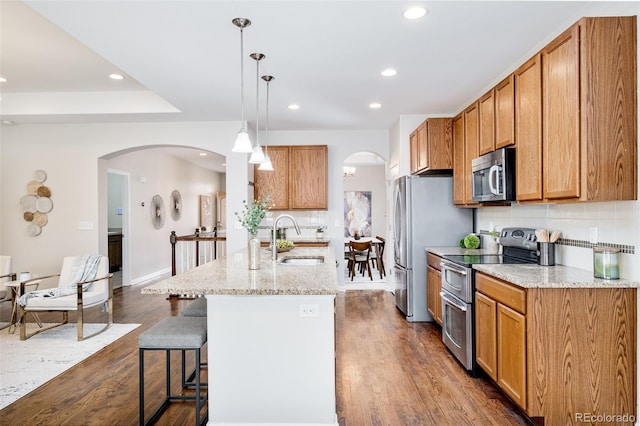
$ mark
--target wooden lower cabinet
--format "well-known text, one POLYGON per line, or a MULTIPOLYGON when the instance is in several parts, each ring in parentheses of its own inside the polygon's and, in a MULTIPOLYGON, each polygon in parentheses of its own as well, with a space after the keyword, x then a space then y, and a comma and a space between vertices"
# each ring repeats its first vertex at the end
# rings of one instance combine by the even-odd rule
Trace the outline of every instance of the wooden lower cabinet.
POLYGON ((427 302, 427 310, 437 324, 442 325, 442 300, 440 295, 441 287, 441 280, 440 263, 441 257, 427 252, 427 302))
POLYGON ((429 266, 427 269, 427 309, 429 313, 439 325, 442 325, 442 309, 440 293, 441 287, 441 272, 429 266))
POLYGON ((598 288, 523 288, 477 271, 475 300, 476 324, 476 362, 509 398, 513 400, 534 423, 551 425, 580 423, 576 420, 580 414, 633 416, 637 419, 637 370, 636 363, 637 341, 637 289, 604 287, 598 288))
POLYGON ((490 378, 497 382, 497 316, 496 301, 477 291, 475 295, 476 343, 476 363, 488 374, 490 378))
POLYGON ((525 316, 506 306, 499 303, 497 307, 497 358, 499 361, 497 364, 498 371, 497 376, 497 382, 501 389, 519 406, 523 408, 527 407, 526 392, 526 327, 525 316))

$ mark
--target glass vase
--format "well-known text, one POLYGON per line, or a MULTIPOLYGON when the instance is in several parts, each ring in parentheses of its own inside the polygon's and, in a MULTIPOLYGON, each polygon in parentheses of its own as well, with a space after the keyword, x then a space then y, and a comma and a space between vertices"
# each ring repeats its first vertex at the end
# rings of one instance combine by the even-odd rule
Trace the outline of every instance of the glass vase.
POLYGON ((248 243, 248 265, 250 270, 255 270, 260 269, 260 261, 261 257, 260 248, 260 241, 256 235, 252 235, 248 243))

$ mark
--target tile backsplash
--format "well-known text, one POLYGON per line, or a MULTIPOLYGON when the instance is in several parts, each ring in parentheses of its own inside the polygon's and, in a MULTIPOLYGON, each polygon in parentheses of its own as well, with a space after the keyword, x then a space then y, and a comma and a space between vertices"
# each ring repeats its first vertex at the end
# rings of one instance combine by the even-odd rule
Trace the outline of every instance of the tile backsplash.
POLYGON ((515 204, 509 207, 485 207, 477 209, 477 230, 487 230, 494 226, 499 229, 512 226, 524 226, 534 228, 545 228, 551 231, 560 231, 562 239, 556 248, 556 263, 593 271, 593 255, 590 237, 592 228, 597 228, 597 242, 604 245, 615 246, 622 249, 620 256, 621 270, 621 278, 640 281, 640 201, 619 201, 617 202, 585 203, 534 205, 523 205, 515 204))
POLYGON ((330 238, 329 215, 329 211, 319 210, 313 210, 311 211, 268 211, 265 218, 259 227, 258 234, 258 238, 269 238, 271 229, 273 228, 273 222, 278 215, 283 214, 289 214, 295 218, 301 229, 301 236, 297 235, 292 222, 288 219, 281 219, 279 223, 279 227, 287 227, 287 238, 316 238, 316 231, 319 226, 325 226, 324 230, 325 238, 330 238))

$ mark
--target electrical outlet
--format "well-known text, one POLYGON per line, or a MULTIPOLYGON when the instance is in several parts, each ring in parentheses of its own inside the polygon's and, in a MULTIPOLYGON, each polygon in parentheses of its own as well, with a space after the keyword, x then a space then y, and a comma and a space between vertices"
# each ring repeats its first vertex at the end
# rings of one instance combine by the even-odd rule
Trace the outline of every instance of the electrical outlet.
POLYGON ((589 239, 590 243, 595 244, 599 243, 598 242, 598 228, 596 227, 590 227, 589 230, 589 239))
POLYGON ((299 307, 299 317, 319 317, 319 305, 317 304, 300 304, 299 307))

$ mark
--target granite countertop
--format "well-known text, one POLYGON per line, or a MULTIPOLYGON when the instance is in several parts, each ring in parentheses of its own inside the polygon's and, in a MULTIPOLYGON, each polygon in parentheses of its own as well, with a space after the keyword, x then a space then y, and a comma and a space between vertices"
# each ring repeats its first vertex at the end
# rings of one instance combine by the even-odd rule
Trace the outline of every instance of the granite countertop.
POLYGON ((297 247, 290 251, 278 254, 278 258, 305 256, 324 256, 324 263, 316 265, 281 265, 271 260, 271 252, 265 248, 261 248, 261 268, 257 270, 248 270, 248 254, 246 249, 213 261, 146 287, 141 290, 142 294, 247 295, 334 295, 338 292, 335 256, 331 247, 297 247))
MULTIPOLYGON (((542 266, 535 264, 473 264, 473 269, 525 288, 640 288, 640 282, 625 279, 609 280, 594 278, 592 271, 563 265, 547 266, 542 266)), ((471 250, 458 247, 430 247, 425 250, 439 256, 452 255, 476 255, 487 254, 487 250, 481 249, 471 250)))
MULTIPOLYGON (((294 244, 299 243, 330 243, 332 239, 326 237, 320 238, 313 236, 306 237, 294 236, 288 236, 286 240, 292 241, 294 244)), ((268 243, 270 242, 269 238, 260 238, 261 243, 268 243)))

